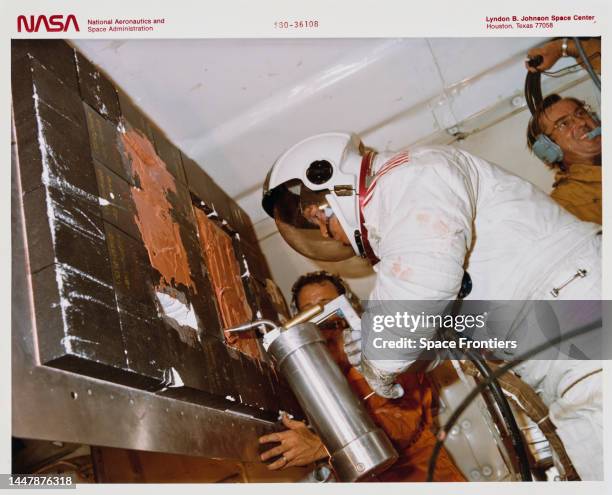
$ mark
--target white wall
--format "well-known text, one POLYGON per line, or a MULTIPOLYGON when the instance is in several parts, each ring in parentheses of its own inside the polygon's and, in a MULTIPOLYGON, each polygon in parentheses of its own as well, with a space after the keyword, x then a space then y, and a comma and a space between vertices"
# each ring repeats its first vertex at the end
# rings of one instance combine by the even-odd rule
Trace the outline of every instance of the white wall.
MULTIPOLYGON (((527 108, 486 129, 476 133, 464 140, 455 144, 471 153, 498 164, 507 170, 530 181, 546 192, 550 191, 553 179, 553 173, 527 150, 525 135, 526 126, 530 115, 527 108)), ((274 278, 289 301, 291 285, 300 275, 309 271, 325 269, 339 274, 345 278, 355 293, 366 299, 374 283, 374 272, 367 263, 357 258, 341 263, 329 263, 312 261, 295 252, 285 243, 276 230, 267 225, 267 230, 272 232, 260 238, 262 249, 267 259, 274 278)), ((584 99, 594 108, 598 108, 591 81, 586 81, 562 93, 584 99)))

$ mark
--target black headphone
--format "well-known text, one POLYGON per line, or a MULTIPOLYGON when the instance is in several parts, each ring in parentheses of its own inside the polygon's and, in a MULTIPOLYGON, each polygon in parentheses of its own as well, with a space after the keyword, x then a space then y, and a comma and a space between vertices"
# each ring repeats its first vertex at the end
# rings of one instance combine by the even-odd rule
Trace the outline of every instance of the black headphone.
MULTIPOLYGON (((562 162, 564 156, 563 151, 560 146, 553 141, 550 137, 542 133, 538 135, 532 146, 533 153, 541 160, 548 164, 562 162)), ((594 112, 587 110, 590 116, 598 123, 600 123, 599 116, 594 112)), ((601 133, 601 128, 599 127, 590 132, 595 133, 592 137, 593 138, 601 133)))
MULTIPOLYGON (((564 156, 563 151, 560 146, 553 141, 549 136, 541 133, 536 138, 531 148, 533 152, 539 159, 548 164, 558 163, 563 161, 564 156)), ((532 115, 536 115, 538 109, 541 105, 543 101, 541 87, 541 72, 528 72, 526 78, 524 91, 527 105, 532 115)), ((527 62, 530 67, 537 67, 542 63, 543 57, 539 55, 527 62)), ((598 123, 600 122, 599 116, 595 112, 589 111, 590 116, 598 123)), ((593 131, 601 132, 599 127, 593 131)))

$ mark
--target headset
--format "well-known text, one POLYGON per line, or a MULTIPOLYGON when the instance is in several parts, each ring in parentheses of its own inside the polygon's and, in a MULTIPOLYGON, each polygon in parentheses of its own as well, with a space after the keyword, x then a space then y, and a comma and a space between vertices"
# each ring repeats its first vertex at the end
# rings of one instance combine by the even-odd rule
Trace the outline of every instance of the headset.
MULTIPOLYGON (((548 164, 558 163, 562 161, 564 157, 563 151, 560 146, 555 143, 550 137, 544 134, 539 134, 532 146, 533 153, 541 160, 548 164)), ((593 139, 601 134, 601 127, 599 126, 587 134, 587 139, 593 139)), ((589 112, 590 116, 598 123, 600 123, 599 116, 594 112, 589 112)))
POLYGON ((544 134, 539 134, 532 146, 532 151, 539 159, 548 164, 562 162, 564 156, 563 151, 554 141, 544 134))
MULTIPOLYGON (((551 138, 544 134, 539 134, 532 146, 532 151, 539 159, 548 164, 552 164, 562 162, 564 155, 562 149, 551 138)), ((525 96, 528 107, 532 115, 535 115, 538 107, 543 101, 541 89, 541 72, 528 72, 525 81, 525 96)), ((600 92, 600 83, 586 55, 578 38, 573 38, 582 60, 588 72, 600 92)), ((543 57, 540 55, 528 60, 528 65, 532 67, 537 67, 543 62, 543 57)), ((593 139, 601 134, 601 127, 599 126, 587 134, 587 139, 593 139)), ((599 124, 601 122, 598 115, 594 112, 589 112, 590 116, 599 124)))

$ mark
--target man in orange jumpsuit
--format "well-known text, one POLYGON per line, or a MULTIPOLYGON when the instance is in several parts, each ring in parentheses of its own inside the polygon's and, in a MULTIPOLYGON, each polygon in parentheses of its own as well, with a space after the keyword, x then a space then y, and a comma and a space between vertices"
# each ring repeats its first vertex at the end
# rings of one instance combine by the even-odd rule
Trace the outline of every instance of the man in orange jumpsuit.
MULTIPOLYGON (((545 98, 529 122, 527 132, 528 147, 551 168, 556 172, 551 197, 559 204, 581 220, 601 224, 602 216, 601 133, 594 132, 600 125, 598 118, 587 109, 582 101, 569 97, 563 98, 555 93, 545 98), (538 153, 536 142, 541 135, 559 148, 560 152, 549 155, 538 153)), ((582 63, 573 39, 561 38, 532 49, 527 54, 527 61, 541 57, 540 65, 535 66, 525 65, 530 72, 543 72, 552 67, 562 57, 572 57, 582 63)), ((581 40, 582 46, 595 71, 599 73, 601 65, 600 38, 581 40)))
MULTIPOLYGON (((426 480, 428 461, 435 443, 432 412, 433 396, 432 387, 424 373, 405 373, 396 378, 406 392, 400 399, 387 399, 374 394, 366 381, 356 368, 352 367, 346 354, 343 333, 347 323, 339 317, 320 328, 332 356, 343 372, 356 395, 362 399, 374 422, 386 432, 399 454, 399 458, 394 465, 376 477, 372 481, 417 482, 426 480)), ((259 439, 259 443, 281 442, 261 455, 263 461, 281 456, 268 466, 272 470, 293 466, 303 466, 326 458, 328 454, 320 438, 303 423, 284 416, 282 420, 288 430, 263 436, 259 439)), ((317 304, 325 304, 344 293, 353 304, 359 305, 342 280, 326 272, 315 272, 303 276, 295 283, 292 291, 294 310, 303 311, 317 304)), ((466 481, 447 453, 443 450, 438 461, 435 476, 436 481, 466 481)))
POLYGON ((529 122, 527 135, 529 148, 535 151, 537 139, 543 135, 550 139, 561 150, 558 161, 547 163, 556 173, 551 196, 556 202, 580 219, 598 224, 602 224, 602 184, 601 161, 601 135, 589 136, 600 127, 596 117, 587 110, 583 102, 574 98, 563 98, 553 93, 544 99, 541 106, 529 122))

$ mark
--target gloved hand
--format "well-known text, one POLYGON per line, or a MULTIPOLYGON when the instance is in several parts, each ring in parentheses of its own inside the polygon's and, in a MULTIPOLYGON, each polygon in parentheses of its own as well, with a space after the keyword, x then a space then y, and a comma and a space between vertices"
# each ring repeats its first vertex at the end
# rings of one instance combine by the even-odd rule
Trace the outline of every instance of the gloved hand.
POLYGON ((375 367, 372 362, 362 357, 361 367, 360 371, 374 392, 379 396, 390 399, 398 399, 404 395, 404 391, 401 385, 395 382, 396 374, 385 372, 375 367))
POLYGON ((354 330, 349 327, 343 330, 343 336, 344 350, 348 360, 351 365, 361 371, 360 367, 361 363, 361 330, 354 330))

